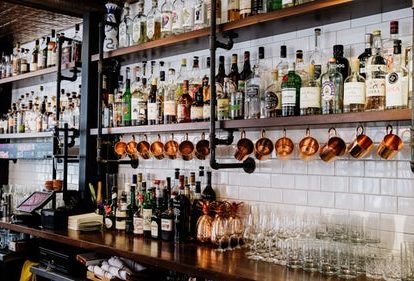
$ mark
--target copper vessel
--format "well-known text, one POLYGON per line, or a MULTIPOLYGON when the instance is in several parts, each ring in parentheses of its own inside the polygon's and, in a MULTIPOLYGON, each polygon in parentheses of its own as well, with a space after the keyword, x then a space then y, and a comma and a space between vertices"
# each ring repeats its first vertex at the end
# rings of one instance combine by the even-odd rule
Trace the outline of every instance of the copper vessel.
POLYGON ((323 161, 328 162, 334 161, 336 158, 344 155, 346 151, 346 144, 343 139, 337 136, 337 134, 336 129, 332 127, 328 131, 329 136, 330 136, 328 141, 320 150, 320 157, 323 161))
POLYGON ((294 144, 292 140, 290 138, 286 137, 286 129, 283 129, 283 136, 276 141, 275 146, 275 150, 276 156, 280 159, 287 159, 293 153, 294 149, 294 144))
POLYGON ((270 156, 274 149, 274 147, 273 143, 270 139, 265 136, 265 130, 262 130, 260 139, 256 141, 255 146, 255 157, 259 160, 267 160, 270 156))
POLYGON ((138 152, 140 156, 144 159, 148 159, 151 157, 150 150, 150 145, 148 141, 147 140, 147 136, 145 133, 143 136, 143 140, 140 141, 137 145, 138 152))
POLYGON ((164 158, 164 145, 161 141, 161 138, 159 133, 157 139, 157 140, 152 143, 150 147, 150 151, 153 156, 157 159, 160 160, 164 158))
POLYGON ((390 160, 395 157, 395 156, 403 147, 403 142, 401 138, 397 135, 393 133, 393 127, 389 124, 386 128, 387 133, 382 141, 379 145, 377 152, 380 157, 386 160, 390 160))
POLYGON ((210 145, 209 141, 205 139, 205 133, 203 132, 201 136, 201 138, 197 143, 195 149, 195 154, 198 160, 205 160, 206 158, 210 153, 210 145))
POLYGON ((185 136, 185 140, 180 143, 179 146, 179 151, 183 160, 185 161, 189 161, 193 159, 194 152, 195 148, 193 143, 192 142, 188 140, 188 133, 186 133, 185 136))
POLYGON ((317 140, 311 136, 309 127, 308 129, 307 127, 305 136, 299 143, 299 157, 303 160, 310 160, 319 150, 319 144, 317 140))
POLYGON ((165 143, 164 148, 164 152, 166 156, 170 159, 176 159, 179 151, 179 145, 176 140, 175 142, 174 135, 175 134, 171 134, 171 139, 165 143))
POLYGON ((236 147, 236 151, 234 155, 235 159, 239 160, 240 161, 244 161, 254 150, 254 145, 252 141, 250 139, 246 138, 246 134, 244 130, 242 130, 241 133, 241 137, 237 143, 236 147))
POLYGON ((353 157, 357 159, 360 159, 364 157, 370 153, 374 146, 374 144, 370 137, 366 136, 364 132, 364 127, 361 125, 359 125, 356 130, 356 137, 353 141, 348 147, 349 154, 353 157))

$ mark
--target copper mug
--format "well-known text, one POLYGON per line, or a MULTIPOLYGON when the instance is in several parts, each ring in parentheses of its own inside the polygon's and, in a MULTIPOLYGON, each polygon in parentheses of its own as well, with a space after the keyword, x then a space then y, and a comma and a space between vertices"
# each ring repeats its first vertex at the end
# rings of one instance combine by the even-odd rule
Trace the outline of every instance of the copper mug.
POLYGON ((265 136, 265 130, 262 130, 260 139, 256 141, 255 146, 255 157, 259 160, 267 160, 270 156, 274 149, 274 147, 273 143, 270 139, 265 136))
POLYGON ((307 127, 305 136, 299 143, 299 155, 300 159, 305 160, 310 160, 319 150, 319 144, 317 140, 311 136, 309 127, 308 129, 307 127))
POLYGON ((346 144, 344 140, 338 136, 335 128, 331 128, 328 130, 329 138, 329 139, 327 143, 323 146, 322 147, 319 154, 321 159, 326 162, 330 162, 335 160, 336 158, 344 155, 346 151, 346 144))
POLYGON ((174 136, 174 134, 171 134, 171 139, 167 141, 164 145, 164 154, 170 159, 176 159, 179 151, 179 145, 177 141, 175 141, 174 136))
POLYGON ((364 132, 364 127, 361 125, 359 125, 356 130, 356 137, 348 147, 348 151, 351 156, 357 159, 360 159, 364 157, 370 153, 374 146, 374 144, 371 138, 367 136, 364 132))
POLYGON ((151 142, 150 150, 151 154, 157 159, 160 160, 164 158, 164 145, 161 141, 161 138, 159 134, 157 140, 152 143, 151 142))
POLYGON ((386 160, 391 160, 403 147, 403 141, 398 135, 394 134, 393 133, 393 128, 390 124, 386 128, 386 130, 387 134, 386 134, 381 142, 378 147, 377 152, 380 157, 386 160))
POLYGON ((252 141, 250 139, 246 138, 246 134, 244 130, 242 130, 241 133, 241 137, 239 141, 237 142, 235 154, 234 155, 235 159, 239 160, 240 161, 244 161, 254 150, 254 145, 252 141))
POLYGON ((210 145, 209 141, 205 139, 205 133, 203 132, 201 136, 201 138, 197 143, 195 147, 195 154, 198 160, 205 160, 206 158, 210 153, 210 145))
POLYGON ((287 159, 293 152, 294 148, 294 144, 292 140, 290 138, 286 137, 286 129, 283 129, 283 136, 276 141, 275 144, 275 152, 276 156, 280 159, 287 159))
POLYGON ((115 143, 114 147, 114 151, 117 156, 121 159, 125 157, 127 152, 127 144, 124 142, 122 136, 119 141, 115 143))
POLYGON ((140 156, 144 159, 150 159, 151 156, 150 151, 150 145, 148 141, 147 140, 147 136, 148 135, 144 134, 143 139, 137 145, 138 152, 140 156))
POLYGON ((129 157, 133 160, 134 160, 138 159, 138 155, 137 144, 135 140, 135 136, 133 134, 132 136, 132 140, 127 143, 126 147, 126 151, 129 157))
POLYGON ((185 161, 189 161, 193 159, 194 152, 195 148, 194 144, 190 141, 188 139, 188 133, 186 133, 185 136, 185 140, 180 143, 179 146, 179 151, 183 160, 185 161))

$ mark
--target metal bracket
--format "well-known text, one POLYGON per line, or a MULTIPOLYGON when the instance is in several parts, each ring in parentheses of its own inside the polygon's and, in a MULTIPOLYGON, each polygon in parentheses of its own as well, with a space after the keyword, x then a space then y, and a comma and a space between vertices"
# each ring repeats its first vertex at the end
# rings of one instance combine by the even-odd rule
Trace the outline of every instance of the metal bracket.
POLYGON ((231 50, 233 47, 234 43, 233 39, 236 38, 238 38, 238 34, 232 31, 227 32, 223 33, 223 37, 228 39, 227 43, 223 43, 217 40, 215 42, 216 48, 221 48, 227 50, 231 50))

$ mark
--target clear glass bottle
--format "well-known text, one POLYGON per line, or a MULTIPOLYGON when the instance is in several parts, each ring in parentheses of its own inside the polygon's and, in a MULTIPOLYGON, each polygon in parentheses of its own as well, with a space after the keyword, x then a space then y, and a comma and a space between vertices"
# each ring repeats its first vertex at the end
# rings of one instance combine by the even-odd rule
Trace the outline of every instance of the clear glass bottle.
POLYGON ((188 59, 184 58, 182 60, 181 58, 181 63, 180 67, 176 81, 177 83, 177 87, 176 98, 178 101, 178 98, 182 95, 183 91, 183 86, 184 80, 189 80, 188 76, 186 75, 188 74, 187 67, 187 60, 188 59))
POLYGON ((194 30, 202 29, 208 26, 207 19, 207 5, 205 1, 203 0, 196 0, 194 11, 194 30))
POLYGON ((330 58, 328 62, 328 68, 326 73, 321 76, 321 104, 322 114, 331 114, 342 113, 343 107, 343 80, 342 75, 337 69, 337 63, 335 58, 330 58))
POLYGON ((386 109, 402 109, 408 107, 408 72, 403 65, 402 57, 401 52, 401 40, 394 40, 394 53, 392 57, 391 72, 388 73, 386 77, 386 109))
POLYGON ((172 33, 175 35, 179 34, 184 32, 183 25, 182 10, 183 12, 184 2, 181 0, 175 0, 173 4, 172 17, 172 33))
POLYGON ((295 67, 294 63, 289 63, 288 73, 282 78, 281 88, 282 90, 282 116, 286 117, 287 116, 298 116, 300 112, 299 108, 300 94, 300 90, 302 82, 300 77, 295 71, 295 67))
POLYGON ((147 16, 147 35, 148 41, 152 41, 155 40, 160 39, 161 35, 161 14, 158 8, 158 1, 156 0, 152 0, 152 7, 147 16))
POLYGON ((320 114, 321 110, 321 102, 320 97, 321 99, 320 90, 321 92, 320 86, 319 79, 315 79, 316 75, 315 74, 315 67, 314 63, 309 65, 308 77, 307 82, 302 84, 303 85, 300 90, 300 115, 313 115, 320 114))
POLYGON ((177 122, 177 118, 176 91, 176 87, 177 89, 175 70, 172 68, 169 69, 167 88, 165 93, 164 104, 164 124, 172 124, 177 122))
POLYGON ((209 121, 210 119, 211 112, 210 111, 210 91, 209 80, 209 76, 205 75, 202 82, 203 83, 202 88, 203 86, 203 103, 204 101, 203 110, 203 120, 205 121, 209 121))
POLYGON ((157 109, 158 115, 158 124, 164 124, 164 103, 168 85, 167 84, 166 79, 165 66, 164 68, 165 62, 163 61, 159 61, 159 80, 157 90, 157 101, 158 111, 157 109))
POLYGON ((261 78, 259 69, 254 66, 253 73, 250 77, 246 82, 246 89, 244 107, 244 119, 255 119, 260 118, 260 107, 261 85, 261 78))
POLYGON ((271 72, 272 76, 272 81, 268 87, 267 86, 261 98, 261 111, 260 118, 268 118, 277 117, 282 115, 281 104, 281 87, 278 75, 278 70, 276 69, 271 72))
POLYGON ((137 5, 137 13, 133 20, 133 30, 132 35, 133 43, 136 44, 140 44, 144 43, 148 41, 146 29, 146 25, 147 19, 146 15, 144 13, 144 1, 139 1, 137 5))
POLYGON ((308 80, 308 76, 309 76, 305 68, 305 66, 303 58, 303 52, 302 50, 298 50, 296 51, 295 68, 295 72, 301 77, 302 85, 306 85, 308 80))
POLYGON ((184 32, 188 32, 193 30, 194 26, 194 4, 193 0, 184 0, 184 3, 182 11, 181 10, 182 16, 182 25, 184 32))
POLYGON ((371 33, 366 33, 365 36, 365 49, 363 53, 358 56, 359 62, 359 74, 364 77, 364 80, 366 77, 366 64, 369 58, 372 54, 372 49, 373 37, 371 33))
POLYGON ((351 70, 352 72, 350 76, 345 79, 344 84, 344 95, 343 108, 344 112, 363 112, 365 108, 365 78, 359 74, 360 69, 360 60, 356 58, 351 60, 351 70))
POLYGON ((295 0, 282 0, 282 8, 286 8, 293 7, 295 4, 295 0))
POLYGON ((240 0, 228 0, 227 13, 227 18, 228 22, 229 22, 241 19, 240 18, 240 0))
POLYGON ((132 31, 132 21, 130 17, 130 7, 128 2, 125 2, 122 13, 121 17, 121 21, 119 25, 119 46, 120 48, 125 47, 129 47, 130 45, 131 39, 130 39, 132 31))
POLYGON ((287 47, 286 45, 282 45, 280 48, 280 60, 276 67, 278 71, 279 79, 282 80, 285 75, 288 74, 289 62, 288 64, 287 57, 287 47))
MULTIPOLYGON (((243 113, 244 111, 244 105, 245 85, 245 81, 241 80, 239 82, 238 80, 238 85, 237 90, 232 92, 230 98, 230 119, 234 120, 243 119, 244 117, 243 113)), ((230 82, 234 83, 231 79, 230 82)))
POLYGON ((76 24, 75 27, 75 33, 73 38, 72 39, 72 56, 71 61, 76 63, 81 61, 82 40, 82 39, 79 34, 80 27, 79 24, 76 24))
POLYGON ((399 40, 399 22, 397 21, 391 21, 390 24, 390 37, 384 40, 382 44, 383 48, 383 55, 387 62, 387 67, 389 73, 392 69, 394 51, 394 44, 395 40, 399 40))
POLYGON ((373 33, 373 39, 372 56, 368 59, 366 68, 367 72, 366 85, 366 98, 365 111, 381 111, 385 109, 385 77, 387 73, 387 68, 386 61, 382 54, 382 50, 381 31, 376 29, 373 33))
POLYGON ((202 85, 202 80, 201 73, 199 65, 199 58, 198 56, 194 56, 193 59, 193 64, 191 72, 191 77, 189 80, 189 89, 191 97, 194 99, 196 94, 199 90, 199 89, 202 85))
POLYGON ((190 94, 189 93, 189 83, 188 79, 183 81, 182 89, 183 93, 182 94, 179 98, 177 102, 177 122, 180 123, 184 123, 191 122, 191 106, 193 102, 193 100, 190 94))
POLYGON ((321 74, 322 74, 322 62, 323 54, 320 48, 320 43, 321 29, 317 27, 314 31, 314 44, 315 42, 314 48, 311 54, 309 60, 311 65, 312 64, 313 65, 314 73, 315 77, 314 78, 315 80, 319 79, 321 74))
POLYGON ((231 85, 230 80, 227 76, 226 78, 225 76, 223 85, 223 89, 222 91, 217 93, 217 120, 228 120, 229 118, 229 113, 230 99, 231 93, 235 90, 234 86, 231 85))
POLYGON ((173 8, 171 3, 170 0, 165 0, 164 4, 161 7, 161 38, 165 38, 171 36, 172 34, 172 12, 173 8))

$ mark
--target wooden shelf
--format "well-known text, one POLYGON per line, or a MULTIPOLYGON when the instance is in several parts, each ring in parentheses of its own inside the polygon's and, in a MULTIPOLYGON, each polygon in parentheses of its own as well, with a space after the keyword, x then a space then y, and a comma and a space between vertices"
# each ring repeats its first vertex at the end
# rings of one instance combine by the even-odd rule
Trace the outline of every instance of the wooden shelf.
MULTIPOLYGON (((411 109, 398 109, 396 110, 391 110, 375 112, 346 113, 342 114, 322 115, 301 116, 287 117, 282 117, 263 119, 237 120, 218 121, 216 124, 216 129, 252 129, 289 127, 326 126, 348 126, 357 123, 392 122, 407 122, 411 120, 411 109)), ((117 134, 149 133, 164 132, 177 132, 200 131, 209 129, 209 122, 198 122, 196 123, 184 123, 163 125, 141 126, 106 128, 102 128, 102 134, 106 135, 117 134)), ((91 135, 97 135, 98 131, 96 128, 91 129, 91 135)))
POLYGON ((46 138, 53 137, 53 132, 51 131, 49 132, 43 132, 25 133, 7 134, 0 134, 0 139, 21 139, 40 138, 46 138))
MULTIPOLYGON (((57 67, 55 66, 56 67, 51 67, 27 73, 14 76, 1 79, 0 80, 0 85, 3 84, 14 82, 42 76, 44 75, 53 74, 57 72, 57 67)), ((74 67, 76 63, 68 63, 70 64, 62 65, 62 70, 70 69, 74 67)))
MULTIPOLYGON (((211 247, 192 243, 177 244, 170 242, 143 239, 122 233, 105 231, 99 232, 59 231, 41 230, 12 224, 6 219, 1 219, 0 227, 10 229, 14 231, 26 233, 34 236, 53 241, 110 255, 116 255, 128 258, 144 264, 160 267, 169 270, 173 270, 208 279, 234 281, 232 280, 289 281, 335 281, 340 279, 333 277, 326 277, 316 273, 307 273, 300 270, 290 270, 285 267, 264 262, 257 262, 247 259, 243 250, 237 250, 220 253, 215 251, 211 247)), ((364 276, 354 280, 365 281, 364 276)))

